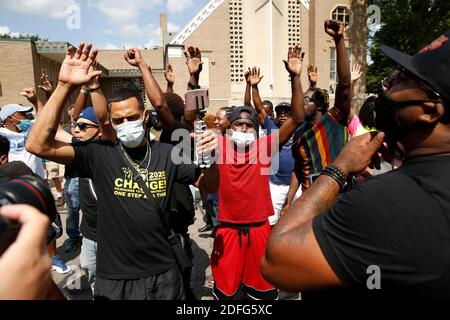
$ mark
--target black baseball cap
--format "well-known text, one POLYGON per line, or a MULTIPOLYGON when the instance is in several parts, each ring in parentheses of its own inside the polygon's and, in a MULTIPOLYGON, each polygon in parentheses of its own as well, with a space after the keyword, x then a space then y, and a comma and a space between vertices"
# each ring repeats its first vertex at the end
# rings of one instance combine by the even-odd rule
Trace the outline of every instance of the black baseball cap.
POLYGON ((245 106, 241 106, 233 109, 229 119, 230 126, 234 121, 241 119, 241 114, 242 112, 246 112, 251 114, 251 118, 250 119, 254 122, 256 130, 257 132, 259 128, 259 125, 258 116, 255 109, 251 107, 245 106))
POLYGON ((286 110, 290 112, 291 110, 291 104, 286 102, 283 102, 279 104, 275 107, 275 112, 277 113, 281 111, 282 110, 286 110))
POLYGON ((443 100, 447 107, 450 107, 450 81, 449 77, 450 71, 450 29, 446 33, 424 48, 417 54, 413 56, 404 53, 392 48, 382 45, 381 48, 382 52, 392 60, 417 78, 429 89, 438 95, 443 100))

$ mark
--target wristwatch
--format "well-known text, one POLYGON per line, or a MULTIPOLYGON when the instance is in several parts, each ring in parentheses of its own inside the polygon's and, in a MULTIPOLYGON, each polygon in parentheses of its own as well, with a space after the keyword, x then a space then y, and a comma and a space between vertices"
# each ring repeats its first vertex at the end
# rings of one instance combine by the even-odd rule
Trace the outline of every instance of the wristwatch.
POLYGON ((86 90, 82 88, 80 91, 80 93, 86 96, 89 94, 89 90, 86 90))

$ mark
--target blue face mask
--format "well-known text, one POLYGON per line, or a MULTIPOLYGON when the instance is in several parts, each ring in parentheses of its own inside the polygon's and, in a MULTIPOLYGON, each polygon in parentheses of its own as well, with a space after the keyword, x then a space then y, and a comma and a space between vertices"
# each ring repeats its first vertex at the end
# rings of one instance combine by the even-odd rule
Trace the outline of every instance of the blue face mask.
POLYGON ((17 128, 22 132, 26 132, 30 129, 31 125, 32 127, 31 120, 27 119, 23 120, 21 120, 19 124, 16 125, 17 128))
POLYGON ((136 148, 141 144, 143 140, 145 135, 145 131, 143 127, 143 120, 136 120, 138 121, 133 121, 125 123, 115 127, 117 132, 117 136, 120 141, 125 147, 130 148, 136 148))

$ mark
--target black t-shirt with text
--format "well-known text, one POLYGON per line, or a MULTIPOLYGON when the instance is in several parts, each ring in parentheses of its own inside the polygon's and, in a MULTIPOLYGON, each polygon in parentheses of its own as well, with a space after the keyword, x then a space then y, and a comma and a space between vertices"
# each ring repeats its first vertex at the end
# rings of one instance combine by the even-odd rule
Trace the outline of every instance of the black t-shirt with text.
MULTIPOLYGON (((156 201, 148 201, 143 191, 134 180, 133 174, 129 168, 130 164, 125 162, 120 154, 120 147, 117 142, 100 141, 88 143, 79 143, 74 145, 75 153, 75 160, 72 166, 75 170, 74 174, 86 178, 92 179, 98 200, 98 229, 97 274, 100 278, 111 279, 139 279, 163 273, 171 269, 176 265, 156 208, 152 204, 156 201)), ((161 210, 166 211, 171 194, 173 185, 175 181, 186 184, 194 183, 200 174, 199 168, 194 165, 175 165, 171 160, 172 146, 160 143, 151 143, 151 159, 148 169, 142 168, 140 172, 161 210)))
MULTIPOLYGON (((367 280, 379 270, 381 290, 376 295, 387 296, 401 292, 400 298, 409 297, 431 299, 450 299, 450 156, 427 156, 408 160, 401 168, 385 174, 371 178, 350 192, 343 194, 330 209, 313 220, 313 228, 315 236, 327 261, 343 283, 367 293, 367 280)), ((375 277, 368 281, 376 285, 375 277)))

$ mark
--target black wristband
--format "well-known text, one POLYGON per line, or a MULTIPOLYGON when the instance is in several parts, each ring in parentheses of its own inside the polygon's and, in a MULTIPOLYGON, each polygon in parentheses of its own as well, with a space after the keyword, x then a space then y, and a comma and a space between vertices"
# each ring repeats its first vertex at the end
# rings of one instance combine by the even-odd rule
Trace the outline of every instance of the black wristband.
POLYGON ((202 88, 198 85, 194 85, 189 82, 188 85, 189 89, 194 90, 195 90, 202 88))
POLYGON ((332 178, 339 184, 341 192, 343 189, 347 184, 347 178, 342 170, 332 164, 331 164, 325 168, 321 173, 321 175, 326 175, 332 178))

